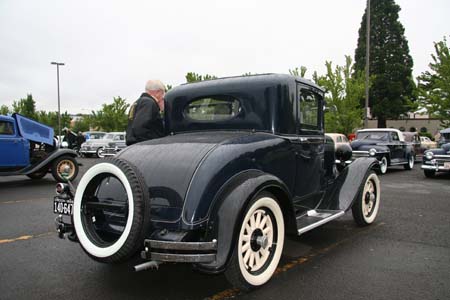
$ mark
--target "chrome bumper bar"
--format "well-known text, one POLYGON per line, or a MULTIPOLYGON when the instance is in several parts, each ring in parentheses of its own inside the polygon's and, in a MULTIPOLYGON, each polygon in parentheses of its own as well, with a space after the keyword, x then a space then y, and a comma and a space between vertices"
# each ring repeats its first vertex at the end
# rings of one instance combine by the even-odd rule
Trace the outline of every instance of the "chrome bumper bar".
POLYGON ((217 239, 210 242, 180 242, 156 240, 152 240, 146 239, 144 243, 144 251, 140 252, 143 259, 162 262, 172 262, 195 263, 204 263, 213 262, 216 260, 217 246, 217 239))

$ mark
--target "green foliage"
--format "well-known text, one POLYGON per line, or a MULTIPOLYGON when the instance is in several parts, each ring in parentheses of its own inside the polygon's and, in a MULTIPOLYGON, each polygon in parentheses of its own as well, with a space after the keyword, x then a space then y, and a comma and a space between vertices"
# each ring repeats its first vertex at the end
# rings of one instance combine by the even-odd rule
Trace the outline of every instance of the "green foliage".
MULTIPOLYGON (((371 77, 374 76, 370 91, 369 97, 371 112, 378 120, 378 127, 386 127, 386 119, 399 117, 399 115, 406 113, 410 108, 410 104, 415 98, 415 85, 412 78, 412 73, 413 61, 409 53, 408 43, 404 35, 404 28, 399 21, 399 15, 400 7, 392 0, 384 0, 382 1, 371 1, 370 47, 370 71, 371 77)), ((366 12, 363 17, 359 31, 358 45, 355 54, 355 72, 364 72, 365 68, 366 50, 366 12)))
POLYGON ((204 81, 208 80, 217 79, 217 77, 213 75, 208 74, 204 75, 202 75, 192 72, 188 72, 185 77, 187 83, 191 83, 195 82, 204 81))
POLYGON ((119 97, 115 97, 112 104, 103 104, 102 109, 97 111, 92 111, 92 125, 96 126, 105 131, 125 131, 127 124, 127 116, 126 111, 130 105, 126 103, 126 100, 119 97))
POLYGON ((350 56, 346 56, 346 62, 345 66, 337 66, 333 71, 332 62, 327 61, 325 64, 327 71, 325 76, 317 76, 316 72, 314 76, 316 83, 325 88, 326 92, 325 98, 328 107, 332 107, 332 111, 325 112, 325 126, 326 132, 348 134, 353 132, 355 128, 361 127, 363 111, 360 107, 359 100, 364 94, 364 78, 359 71, 356 76, 351 77, 354 70, 354 65, 352 65, 352 60, 350 56))
POLYGON ((72 131, 76 133, 80 131, 82 132, 90 130, 92 121, 92 117, 88 115, 83 115, 85 116, 81 116, 81 118, 75 122, 74 123, 72 130, 72 131))
POLYGON ((18 113, 22 115, 32 119, 36 119, 36 111, 35 102, 31 94, 28 94, 26 98, 18 100, 13 102, 13 112, 18 113))
POLYGON ((9 107, 6 105, 2 105, 0 108, 0 115, 6 115, 10 113, 9 107))
POLYGON ((166 92, 172 89, 174 87, 172 85, 168 84, 166 86, 166 92))
POLYGON ((430 138, 432 140, 434 140, 434 138, 431 133, 427 132, 419 132, 421 131, 418 132, 419 136, 424 136, 430 138))
MULTIPOLYGON (((37 112, 36 113, 36 120, 41 123, 45 124, 53 128, 56 136, 58 133, 58 112, 54 111, 48 111, 50 112, 43 111, 39 111, 37 112)), ((67 111, 65 111, 65 112, 61 114, 61 130, 65 127, 70 128, 71 118, 67 111)))
POLYGON ((441 41, 434 43, 435 51, 436 53, 431 55, 432 61, 429 65, 430 71, 423 72, 418 78, 419 94, 419 100, 421 105, 427 109, 429 113, 439 118, 443 127, 450 127, 450 53, 446 38, 441 41))
POLYGON ((307 68, 305 66, 301 66, 300 69, 297 67, 294 69, 289 69, 289 73, 294 76, 305 77, 306 71, 307 73, 307 68))

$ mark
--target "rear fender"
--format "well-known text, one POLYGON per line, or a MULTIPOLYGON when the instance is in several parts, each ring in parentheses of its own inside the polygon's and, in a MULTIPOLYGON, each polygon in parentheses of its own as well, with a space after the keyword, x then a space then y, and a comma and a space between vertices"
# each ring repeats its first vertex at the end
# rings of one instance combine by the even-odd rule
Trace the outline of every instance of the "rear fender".
POLYGON ((279 202, 283 212, 287 230, 296 232, 294 211, 291 202, 291 196, 287 188, 281 180, 274 176, 258 170, 247 170, 236 175, 227 182, 219 192, 212 211, 211 216, 208 222, 208 231, 206 240, 217 239, 218 245, 216 261, 212 263, 196 265, 198 269, 208 273, 217 273, 224 270, 233 251, 235 245, 237 234, 245 210, 249 202, 259 193, 263 191, 267 191, 273 194, 279 202))
POLYGON ((380 167, 377 159, 373 158, 363 158, 358 158, 345 168, 328 188, 324 196, 324 199, 318 208, 320 209, 335 210, 341 210, 346 211, 351 208, 359 192, 367 173, 380 167))

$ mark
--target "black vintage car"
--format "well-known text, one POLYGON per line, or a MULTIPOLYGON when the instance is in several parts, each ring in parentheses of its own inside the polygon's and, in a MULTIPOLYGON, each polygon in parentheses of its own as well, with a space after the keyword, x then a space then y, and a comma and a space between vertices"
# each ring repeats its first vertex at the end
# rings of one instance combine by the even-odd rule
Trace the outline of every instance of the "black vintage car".
POLYGON ((437 172, 450 172, 450 143, 442 144, 441 148, 427 150, 424 154, 422 168, 426 177, 434 177, 437 172))
POLYGON ((340 216, 351 209, 356 223, 362 226, 374 223, 380 204, 380 182, 373 169, 379 165, 375 158, 361 158, 337 171, 335 160, 345 161, 351 157, 351 152, 340 152, 336 158, 332 141, 324 137, 323 90, 309 81, 294 76, 269 74, 263 75, 226 78, 178 86, 166 94, 165 123, 168 137, 142 142, 125 148, 114 158, 108 159, 90 168, 81 179, 75 193, 67 185, 59 184, 54 202, 57 229, 60 235, 79 242, 86 253, 94 260, 105 263, 123 262, 139 252, 143 262, 134 269, 143 270, 167 262, 191 263, 197 270, 213 274, 223 272, 233 285, 245 289, 260 286, 270 279, 278 265, 286 236, 300 235, 340 216))
POLYGON ((406 170, 410 170, 413 168, 415 160, 415 153, 412 143, 406 142, 402 132, 396 129, 386 128, 376 128, 372 129, 366 129, 358 130, 356 134, 355 140, 351 143, 353 159, 361 157, 374 157, 378 159, 380 163, 380 173, 385 174, 389 165, 390 166, 403 165, 406 170))

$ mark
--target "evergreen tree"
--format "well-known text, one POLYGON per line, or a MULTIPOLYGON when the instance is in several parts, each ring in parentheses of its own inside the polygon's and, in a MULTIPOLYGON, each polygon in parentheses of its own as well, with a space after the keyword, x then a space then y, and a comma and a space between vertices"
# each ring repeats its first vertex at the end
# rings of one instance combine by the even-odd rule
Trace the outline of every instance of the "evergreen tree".
MULTIPOLYGON (((399 15, 400 7, 392 0, 372 0, 370 8, 371 13, 370 36, 370 75, 373 79, 370 90, 369 99, 372 116, 377 117, 378 121, 378 128, 386 127, 386 119, 393 118, 397 118, 409 110, 409 102, 414 100, 415 96, 415 85, 412 78, 412 73, 413 61, 409 53, 408 43, 404 35, 404 28, 399 20, 399 15)), ((363 16, 359 33, 358 44, 355 53, 355 72, 365 71, 366 47, 366 11, 363 16)))
POLYGON ((432 61, 429 65, 430 71, 423 72, 418 78, 420 101, 421 105, 427 109, 429 113, 439 118, 443 127, 450 127, 450 51, 445 36, 444 39, 434 44, 435 50, 436 53, 431 55, 432 57, 432 61))

